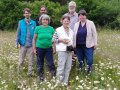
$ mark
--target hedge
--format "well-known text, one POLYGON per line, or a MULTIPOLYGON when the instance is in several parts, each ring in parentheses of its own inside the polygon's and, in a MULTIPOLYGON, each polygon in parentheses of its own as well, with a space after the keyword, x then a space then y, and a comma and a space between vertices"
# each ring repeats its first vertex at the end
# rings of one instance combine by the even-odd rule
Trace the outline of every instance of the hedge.
MULTIPOLYGON (((51 17, 53 21, 54 25, 54 27, 56 27, 60 25, 60 22, 59 22, 62 15, 67 12, 68 4, 62 5, 58 2, 52 2, 56 0, 32 0, 32 2, 28 2, 23 0, 0 0, 0 30, 8 29, 12 29, 17 28, 18 21, 23 18, 23 15, 22 10, 26 7, 30 8, 32 11, 32 16, 31 18, 35 20, 37 16, 39 13, 39 9, 41 5, 45 5, 48 9, 48 13, 51 17)), ((94 21, 96 25, 103 27, 119 28, 120 28, 120 1, 118 0, 75 0, 75 1, 77 5, 77 13, 80 9, 84 9, 86 10, 88 14, 88 18, 94 21)))

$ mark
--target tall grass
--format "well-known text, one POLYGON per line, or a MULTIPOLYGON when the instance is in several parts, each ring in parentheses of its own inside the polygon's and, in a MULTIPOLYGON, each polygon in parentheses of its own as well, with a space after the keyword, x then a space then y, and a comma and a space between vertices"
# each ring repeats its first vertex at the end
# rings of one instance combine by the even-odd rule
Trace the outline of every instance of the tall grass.
MULTIPOLYGON (((88 75, 85 72, 81 73, 78 69, 78 62, 73 62, 72 70, 71 71, 69 81, 69 88, 71 90, 119 90, 120 88, 120 31, 115 31, 107 29, 106 30, 98 31, 98 46, 96 52, 95 50, 94 65, 94 70, 92 74, 88 75)), ((5 32, 0 31, 0 90, 67 90, 68 88, 68 87, 61 86, 57 86, 56 84, 56 80, 54 79, 50 80, 49 75, 49 74, 46 64, 45 67, 45 75, 46 79, 45 82, 41 83, 38 79, 36 73, 36 66, 34 61, 34 68, 33 68, 35 76, 30 78, 27 77, 27 59, 25 60, 22 73, 21 76, 23 77, 18 78, 17 73, 18 54, 19 50, 15 48, 15 32, 11 32, 3 31, 5 32)), ((55 54, 55 61, 57 67, 57 59, 55 54)))

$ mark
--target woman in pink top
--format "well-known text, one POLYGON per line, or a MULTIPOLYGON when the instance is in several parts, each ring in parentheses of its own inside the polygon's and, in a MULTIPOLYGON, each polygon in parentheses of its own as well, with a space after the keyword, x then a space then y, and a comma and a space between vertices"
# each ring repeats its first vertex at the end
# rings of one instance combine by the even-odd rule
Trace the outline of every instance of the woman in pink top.
POLYGON ((94 50, 96 49, 97 41, 97 37, 96 28, 93 22, 93 21, 88 20, 86 16, 87 16, 87 14, 85 10, 80 10, 78 14, 80 21, 75 24, 74 29, 74 46, 76 49, 77 56, 79 64, 80 69, 82 72, 84 59, 86 59, 87 67, 88 65, 87 69, 87 73, 90 73, 92 70, 93 58, 94 50))

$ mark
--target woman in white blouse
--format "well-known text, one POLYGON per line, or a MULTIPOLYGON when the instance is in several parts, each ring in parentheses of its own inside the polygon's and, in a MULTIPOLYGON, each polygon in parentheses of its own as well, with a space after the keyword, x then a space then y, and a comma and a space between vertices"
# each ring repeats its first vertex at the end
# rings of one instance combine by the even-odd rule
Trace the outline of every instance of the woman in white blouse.
POLYGON ((73 31, 69 28, 70 18, 69 16, 63 16, 61 20, 62 24, 62 26, 56 29, 56 31, 53 36, 53 42, 56 43, 56 50, 58 54, 58 62, 57 73, 57 77, 60 83, 63 83, 64 85, 68 85, 68 80, 71 68, 72 63, 72 59, 73 43, 73 35, 74 35, 73 31))

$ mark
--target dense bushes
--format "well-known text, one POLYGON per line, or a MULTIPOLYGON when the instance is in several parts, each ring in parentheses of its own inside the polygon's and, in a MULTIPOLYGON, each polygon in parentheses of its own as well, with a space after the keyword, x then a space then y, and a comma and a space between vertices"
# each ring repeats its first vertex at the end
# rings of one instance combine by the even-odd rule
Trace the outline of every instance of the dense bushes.
POLYGON ((119 10, 120 6, 120 1, 118 0, 75 0, 77 3, 78 1, 77 6, 77 10, 81 10, 79 9, 84 8, 88 13, 88 18, 94 21, 97 25, 102 26, 104 26, 114 28, 120 28, 120 8, 119 10))
POLYGON ((1 0, 0 3, 0 20, 1 18, 0 23, 0 29, 4 29, 5 28, 6 29, 13 28, 19 18, 20 14, 20 7, 18 2, 15 1, 17 0, 2 0, 4 1, 1 0))
MULTIPOLYGON (((32 2, 27 2, 24 0, 0 0, 0 30, 5 29, 9 29, 18 27, 17 26, 18 20, 19 20, 24 17, 23 16, 22 10, 26 7, 29 7, 32 11, 32 17, 34 20, 37 16, 39 12, 39 8, 42 4, 43 5, 47 6, 48 10, 48 13, 51 17, 54 23, 54 26, 56 26, 60 25, 59 21, 62 15, 66 12, 67 12, 67 4, 65 5, 61 5, 60 3, 56 2, 51 2, 56 0, 32 0, 32 2)), ((120 28, 120 4, 119 0, 75 0, 76 3, 77 1, 77 11, 78 11, 83 8, 87 11, 88 15, 88 18, 94 21, 97 25, 102 26, 106 26, 114 28, 120 28)))
POLYGON ((48 10, 48 13, 51 17, 53 21, 54 25, 54 26, 58 26, 59 24, 60 19, 62 15, 66 12, 67 7, 63 6, 62 6, 58 3, 51 2, 48 0, 39 1, 29 2, 22 2, 24 1, 20 2, 19 0, 1 0, 0 3, 0 20, 1 18, 0 22, 1 20, 0 25, 0 30, 7 29, 16 28, 17 26, 18 20, 19 20, 24 17, 23 16, 22 10, 26 7, 30 8, 32 11, 32 19, 34 19, 35 20, 39 13, 39 9, 41 5, 43 5, 47 6, 48 10))

